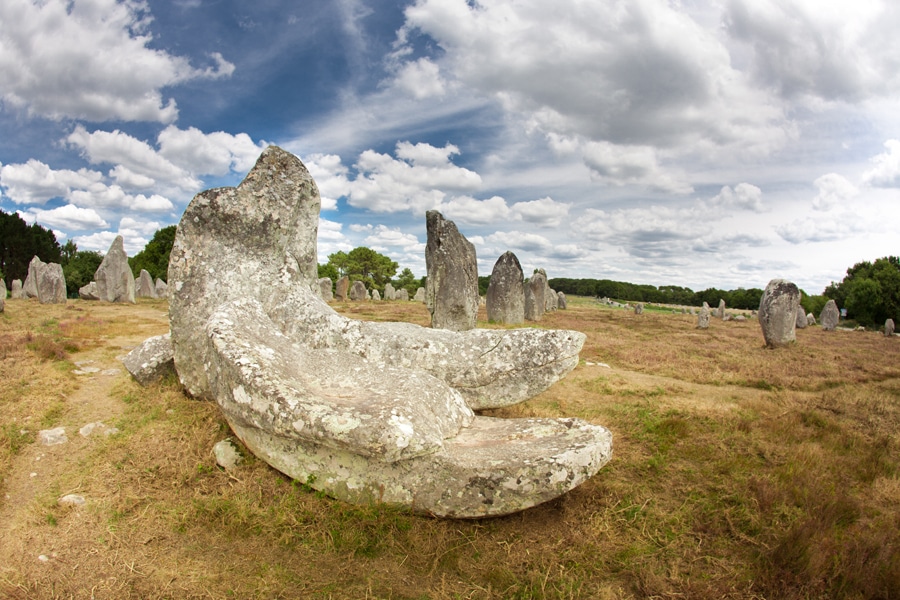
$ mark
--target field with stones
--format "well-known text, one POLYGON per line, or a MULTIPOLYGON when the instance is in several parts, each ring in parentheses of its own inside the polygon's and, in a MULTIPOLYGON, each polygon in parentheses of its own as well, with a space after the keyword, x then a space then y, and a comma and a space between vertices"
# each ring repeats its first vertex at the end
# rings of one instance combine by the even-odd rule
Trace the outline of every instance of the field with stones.
MULTIPOLYGON (((708 330, 697 330, 695 317, 647 306, 642 314, 600 305, 590 298, 570 298, 568 310, 549 313, 535 326, 581 330, 588 336, 579 365, 569 376, 528 403, 488 412, 500 416, 578 417, 608 427, 614 435, 613 459, 595 477, 561 498, 511 516, 473 521, 431 519, 386 506, 354 507, 328 498, 247 455, 235 472, 217 468, 211 446, 231 434, 215 405, 186 398, 174 377, 146 387, 135 384, 118 358, 148 337, 168 330, 166 301, 140 298, 135 306, 70 300, 66 305, 42 305, 33 300, 7 300, 0 327, 0 598, 323 598, 444 599, 467 598, 897 598, 900 589, 900 342, 874 332, 798 330, 796 343, 776 350, 766 349, 757 321, 712 321, 708 330), (39 431, 65 427, 66 443, 42 445, 39 431), (61 497, 83 496, 84 505, 60 504, 61 497)), ((414 302, 334 303, 338 312, 356 319, 429 323, 425 306, 414 302)), ((492 327, 482 313, 479 327, 492 327)))

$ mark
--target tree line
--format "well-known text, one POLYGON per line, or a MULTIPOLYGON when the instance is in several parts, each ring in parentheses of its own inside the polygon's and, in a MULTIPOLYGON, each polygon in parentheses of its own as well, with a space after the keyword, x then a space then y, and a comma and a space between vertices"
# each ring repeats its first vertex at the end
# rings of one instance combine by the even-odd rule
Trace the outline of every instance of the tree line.
MULTIPOLYGON (((69 297, 77 297, 78 289, 91 281, 103 258, 99 252, 79 250, 71 239, 61 246, 52 232, 37 224, 29 225, 16 213, 6 213, 0 210, 0 277, 9 283, 16 278, 24 281, 32 257, 37 256, 44 262, 54 262, 62 265, 69 297)), ((888 256, 870 262, 864 261, 851 266, 840 283, 833 282, 819 295, 809 295, 801 289, 801 304, 806 311, 818 316, 828 299, 834 299, 838 306, 847 310, 847 316, 862 325, 881 325, 887 318, 900 319, 900 257, 888 256)), ((753 310, 758 308, 763 291, 757 288, 726 290, 711 288, 696 292, 686 287, 671 285, 656 286, 603 279, 577 278, 552 278, 547 282, 550 287, 567 295, 605 297, 621 301, 700 306, 704 302, 715 307, 721 298, 729 308, 753 310)), ((408 267, 397 276, 398 263, 370 248, 358 247, 348 252, 339 251, 329 255, 327 263, 318 265, 318 277, 330 277, 334 282, 346 275, 352 281, 363 281, 368 289, 383 292, 386 284, 391 283, 395 289, 406 289, 411 297, 419 287, 425 287, 426 277, 417 278, 408 267)), ((155 279, 166 281, 169 257, 174 241, 176 226, 172 225, 157 231, 143 249, 128 261, 136 278, 144 268, 155 279)), ((478 278, 480 295, 486 294, 490 279, 488 275, 478 278)))

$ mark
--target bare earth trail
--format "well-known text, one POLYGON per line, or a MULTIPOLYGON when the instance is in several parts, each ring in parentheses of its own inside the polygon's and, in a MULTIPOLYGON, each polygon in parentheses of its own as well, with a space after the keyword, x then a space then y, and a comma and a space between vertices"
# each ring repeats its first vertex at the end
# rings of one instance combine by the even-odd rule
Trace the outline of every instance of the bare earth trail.
MULTIPOLYGON (((168 316, 164 305, 133 305, 129 307, 79 303, 79 317, 107 321, 127 316, 129 331, 122 333, 116 328, 115 337, 104 337, 99 345, 72 354, 69 359, 76 366, 73 385, 66 393, 57 422, 49 427, 65 427, 67 442, 48 446, 38 441, 27 445, 14 459, 0 499, 0 592, 22 598, 55 596, 52 583, 42 590, 41 581, 60 583, 64 571, 76 572, 89 556, 97 553, 96 540, 77 540, 77 530, 90 531, 83 522, 97 517, 91 505, 107 490, 98 489, 96 474, 85 468, 98 445, 109 443, 109 438, 104 432, 113 428, 127 406, 112 390, 130 377, 121 362, 121 357, 148 337, 168 331, 168 316), (69 493, 86 498, 86 505, 78 507, 60 507, 57 500, 69 493), (103 423, 85 437, 78 432, 85 424, 103 423), (60 527, 34 526, 55 524, 58 518, 60 527)), ((35 433, 44 427, 33 419, 22 424, 23 429, 35 433)), ((107 486, 115 486, 115 481, 106 481, 107 486)))

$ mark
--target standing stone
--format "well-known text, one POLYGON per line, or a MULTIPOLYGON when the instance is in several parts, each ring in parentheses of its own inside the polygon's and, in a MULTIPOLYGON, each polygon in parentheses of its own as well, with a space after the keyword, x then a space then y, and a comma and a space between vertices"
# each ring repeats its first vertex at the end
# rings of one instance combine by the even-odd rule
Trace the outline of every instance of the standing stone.
POLYGON ((557 293, 558 299, 558 308, 561 310, 567 310, 567 300, 564 292, 561 291, 557 293))
POLYGON ((401 288, 395 292, 395 299, 399 301, 404 301, 409 302, 409 295, 406 289, 401 288))
POLYGON ((139 297, 156 298, 156 290, 151 276, 148 271, 142 269, 136 282, 135 296, 139 297))
POLYGON ((554 311, 558 310, 558 296, 556 291, 548 287, 545 291, 545 301, 546 305, 545 312, 554 311))
POLYGON ((135 303, 135 280, 127 259, 127 255, 124 249, 124 238, 119 234, 113 242, 96 272, 94 280, 97 284, 98 295, 101 300, 109 302, 124 302, 135 303))
POLYGON ((37 283, 37 298, 41 304, 66 304, 66 284, 62 266, 56 263, 47 263, 41 265, 38 270, 37 283))
POLYGON ((372 290, 371 297, 372 301, 379 301, 381 300, 381 296, 378 290, 376 289, 372 290))
POLYGON ((385 300, 396 300, 396 293, 395 289, 389 281, 385 286, 384 297, 385 300))
POLYGON ((798 306, 796 313, 796 323, 795 325, 796 329, 805 329, 808 325, 807 317, 804 310, 802 306, 798 306))
POLYGON ((634 311, 636 315, 641 315, 643 311, 643 305, 642 303, 638 303, 635 307, 634 311))
POLYGON ((161 298, 165 298, 168 296, 167 289, 167 283, 160 278, 156 278, 155 287, 156 297, 161 298))
POLYGON ((524 322, 524 275, 519 262, 514 253, 508 251, 499 257, 493 268, 486 296, 486 306, 488 321, 505 324, 520 324, 524 322))
POLYGON ((710 321, 710 310, 707 303, 705 301, 702 307, 699 311, 698 318, 697 328, 702 329, 708 329, 710 321))
POLYGON ((444 219, 440 212, 432 210, 426 213, 427 240, 425 253, 427 274, 426 287, 426 299, 431 318, 431 327, 454 331, 465 331, 475 328, 479 303, 476 251, 474 245, 463 236, 452 221, 444 219))
POLYGON ((335 298, 339 301, 347 301, 348 295, 348 290, 350 286, 349 278, 348 276, 344 276, 337 281, 335 292, 335 298))
POLYGON ((782 279, 772 279, 767 286, 761 298, 758 313, 758 318, 766 344, 770 348, 782 347, 796 340, 795 332, 800 296, 799 288, 792 282, 782 279))
POLYGON ((890 337, 894 335, 895 325, 893 319, 889 318, 885 321, 884 334, 886 337, 890 337))
POLYGON ((34 256, 29 264, 27 275, 23 287, 23 293, 25 298, 37 298, 38 296, 37 284, 40 268, 45 264, 36 256, 34 256))
POLYGON ((820 314, 820 320, 822 329, 826 331, 834 331, 839 323, 840 313, 838 308, 834 300, 830 299, 825 305, 820 314))
POLYGON ((810 312, 811 313, 807 313, 806 317, 808 326, 812 326, 816 325, 816 320, 814 315, 810 312))
POLYGON ((14 279, 11 284, 10 297, 12 299, 20 299, 24 298, 23 284, 21 280, 17 279, 14 279))
POLYGON ((426 299, 425 292, 425 288, 421 287, 418 287, 415 294, 413 299, 417 302, 425 303, 426 299))
POLYGON ((318 281, 320 292, 320 296, 325 302, 329 302, 333 301, 334 297, 333 288, 333 282, 329 277, 319 278, 318 281))
POLYGON ((355 301, 362 301, 367 299, 367 291, 365 285, 362 281, 355 281, 352 285, 349 294, 350 300, 355 301))
POLYGON ((716 317, 720 319, 724 319, 725 313, 725 309, 726 307, 724 299, 720 299, 717 310, 716 311, 716 317))
POLYGON ((79 298, 86 300, 100 300, 96 282, 92 281, 86 285, 79 288, 79 298))
POLYGON ((531 321, 541 321, 545 310, 545 302, 543 296, 547 286, 546 281, 546 276, 542 270, 537 270, 530 279, 525 287, 525 319, 531 321))

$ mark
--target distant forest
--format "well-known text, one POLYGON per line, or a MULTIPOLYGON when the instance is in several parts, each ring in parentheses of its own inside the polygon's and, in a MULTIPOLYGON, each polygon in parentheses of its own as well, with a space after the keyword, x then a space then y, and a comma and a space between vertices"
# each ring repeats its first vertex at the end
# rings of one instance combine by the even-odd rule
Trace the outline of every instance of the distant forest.
POLYGON ((753 310, 758 309, 763 290, 757 288, 729 290, 722 290, 711 288, 696 292, 689 288, 671 285, 657 286, 645 284, 636 284, 605 279, 599 280, 593 279, 552 278, 547 282, 551 288, 569 295, 604 297, 632 302, 671 304, 693 306, 701 306, 704 301, 714 308, 722 298, 728 308, 753 310))

